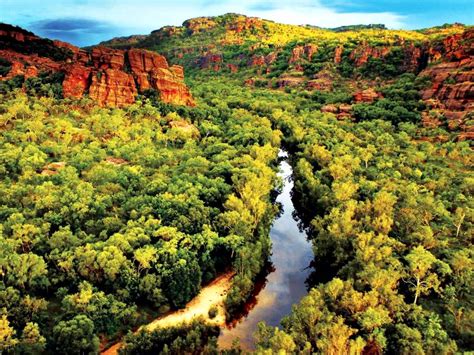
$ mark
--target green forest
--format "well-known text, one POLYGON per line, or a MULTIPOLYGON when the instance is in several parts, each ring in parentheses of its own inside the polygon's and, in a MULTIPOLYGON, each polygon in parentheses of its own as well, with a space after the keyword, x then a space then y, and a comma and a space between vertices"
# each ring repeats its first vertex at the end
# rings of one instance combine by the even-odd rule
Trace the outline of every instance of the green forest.
MULTIPOLYGON (((400 44, 413 40, 413 49, 426 39, 438 43, 460 29, 448 26, 422 31, 389 31, 383 25, 342 27, 331 30, 264 22, 237 33, 228 30, 234 14, 199 22, 199 29, 188 23, 172 31, 167 27, 151 34, 136 46, 165 53, 171 63, 185 66, 185 80, 196 102, 195 107, 166 104, 155 90, 139 92, 134 104, 123 107, 99 107, 86 95, 76 100, 63 95, 64 74, 44 71, 35 77, 16 76, 0 83, 0 354, 96 354, 122 340, 121 354, 245 354, 237 342, 231 349, 218 349, 219 327, 201 319, 151 331, 137 330, 154 319, 184 308, 203 288, 225 272, 235 274, 224 303, 226 320, 232 320, 252 294, 257 279, 266 272, 273 249, 269 231, 281 207, 274 201, 284 184, 278 174, 280 149, 288 152, 294 186, 292 196, 301 226, 312 243, 314 270, 307 282, 308 292, 276 328, 261 322, 254 334, 256 354, 449 354, 473 352, 474 334, 474 188, 472 140, 457 139, 462 131, 421 96, 432 83, 430 76, 419 76, 420 66, 429 67, 423 58, 411 68, 400 44), (382 59, 370 58, 359 67, 351 53, 363 42, 376 46, 394 45, 395 49, 382 59), (219 69, 196 67, 196 55, 218 37, 219 69), (287 77, 319 80, 329 74, 330 90, 278 84, 287 77), (312 58, 292 60, 294 49, 310 42, 319 46, 312 58), (254 55, 267 56, 277 48, 279 55, 266 69, 247 64, 254 55), (356 101, 354 91, 373 87, 381 95, 373 100, 356 101), (438 118, 442 123, 432 128, 422 123, 424 117, 438 118), (337 116, 343 106, 351 105, 350 118, 337 116), (340 62, 335 63, 331 55, 343 43, 340 62)), ((50 40, 40 47, 51 55, 70 56, 65 50, 49 51, 50 40)), ((0 60, 1 73, 9 73, 12 61, 0 60)), ((464 124, 472 125, 473 116, 469 109, 464 124)), ((209 309, 209 318, 215 318, 217 310, 209 309)), ((116 47, 125 48, 133 45, 120 42, 116 47)))

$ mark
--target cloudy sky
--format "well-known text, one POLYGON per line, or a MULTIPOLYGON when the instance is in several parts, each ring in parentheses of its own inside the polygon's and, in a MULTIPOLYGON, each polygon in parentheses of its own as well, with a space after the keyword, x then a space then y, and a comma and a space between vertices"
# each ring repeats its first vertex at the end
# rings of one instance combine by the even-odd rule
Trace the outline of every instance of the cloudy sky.
POLYGON ((274 1, 260 0, 145 0, 0 0, 0 21, 21 26, 43 36, 55 39, 61 39, 81 46, 93 44, 112 37, 134 34, 146 34, 165 25, 180 25, 184 20, 199 16, 210 16, 233 12, 270 19, 279 22, 295 24, 310 24, 325 27, 333 27, 354 24, 383 23, 392 28, 414 29, 454 22, 461 22, 474 25, 474 0, 327 0, 293 0, 288 1, 278 0, 274 1))

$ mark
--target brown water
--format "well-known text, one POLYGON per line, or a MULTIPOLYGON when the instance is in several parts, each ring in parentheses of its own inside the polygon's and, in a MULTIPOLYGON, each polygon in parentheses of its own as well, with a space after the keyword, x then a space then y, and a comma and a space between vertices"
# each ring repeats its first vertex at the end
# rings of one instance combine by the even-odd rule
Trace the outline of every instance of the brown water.
MULTIPOLYGON (((305 282, 311 271, 309 266, 313 258, 311 243, 307 241, 306 234, 299 230, 297 221, 293 218, 294 206, 290 196, 293 186, 291 166, 284 160, 280 164, 280 175, 284 180, 283 190, 276 200, 282 204, 283 212, 274 222, 270 232, 272 243, 272 253, 271 260, 273 267, 265 280, 260 280, 256 285, 254 295, 245 307, 244 315, 222 330, 218 340, 219 346, 223 349, 230 348, 234 340, 238 338, 242 350, 254 350, 254 340, 253 335, 257 328, 257 323, 264 320, 268 325, 279 326, 281 318, 290 313, 292 305, 298 302, 307 292, 305 282)), ((286 153, 280 151, 280 157, 286 157, 286 153)))

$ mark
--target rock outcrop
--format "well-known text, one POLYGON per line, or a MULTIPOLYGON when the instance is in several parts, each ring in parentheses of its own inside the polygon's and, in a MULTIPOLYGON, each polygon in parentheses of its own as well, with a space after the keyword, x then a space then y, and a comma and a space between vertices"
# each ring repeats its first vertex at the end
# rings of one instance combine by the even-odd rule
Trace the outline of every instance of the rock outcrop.
POLYGON ((334 53, 334 63, 337 64, 341 63, 342 59, 342 56, 344 49, 342 45, 338 46, 337 46, 334 53))
POLYGON ((353 60, 355 67, 359 67, 367 63, 370 58, 381 58, 386 56, 390 52, 390 48, 386 47, 374 47, 364 43, 351 52, 349 56, 350 59, 353 60))
POLYGON ((265 57, 262 55, 253 55, 250 60, 248 64, 249 66, 254 67, 258 66, 262 66, 266 64, 265 57))
POLYGON ((182 25, 187 29, 190 34, 194 34, 205 31, 207 29, 212 28, 217 26, 217 24, 212 18, 208 17, 197 17, 199 18, 195 18, 185 21, 182 25))
POLYGON ((63 83, 63 95, 67 97, 79 99, 84 96, 88 89, 90 85, 90 78, 92 69, 88 67, 85 67, 79 64, 69 64, 62 67, 65 73, 65 77, 63 83))
POLYGON ((285 76, 281 76, 277 82, 277 86, 280 88, 291 87, 295 87, 300 85, 304 83, 305 79, 303 77, 299 77, 288 75, 283 75, 285 76))
POLYGON ((223 58, 221 54, 209 53, 207 53, 201 57, 197 60, 197 64, 200 69, 211 69, 215 71, 219 71, 221 67, 222 61, 223 63, 223 58))
MULTIPOLYGON (((474 128, 469 122, 472 118, 474 110, 474 29, 470 29, 461 34, 450 36, 446 38, 440 43, 434 45, 430 50, 430 60, 433 64, 421 72, 419 76, 424 76, 429 78, 431 83, 422 93, 422 97, 425 101, 428 107, 445 119, 449 128, 460 130, 459 139, 474 139, 474 128), (438 64, 434 63, 438 60, 438 64)), ((423 121, 426 126, 430 126, 442 124, 442 120, 425 115, 423 121)))
POLYGON ((324 105, 321 109, 322 112, 329 113, 336 115, 337 119, 341 120, 352 119, 351 111, 352 109, 352 105, 344 104, 327 104, 329 105, 324 105))
POLYGON ((233 31, 237 33, 240 33, 245 31, 250 30, 262 29, 263 25, 263 21, 261 19, 254 17, 239 16, 235 16, 234 19, 229 22, 226 26, 228 30, 233 31))
POLYGON ((64 72, 64 79, 62 83, 64 97, 78 99, 87 94, 101 106, 107 106, 120 107, 132 104, 136 98, 137 94, 152 89, 158 92, 163 102, 181 105, 194 105, 194 101, 184 81, 184 72, 182 66, 169 66, 166 58, 154 52, 141 49, 120 50, 103 47, 96 47, 88 52, 65 42, 44 40, 26 31, 3 24, 0 28, 0 40, 4 45, 0 53, 0 57, 11 63, 10 70, 6 76, 0 78, 0 80, 8 80, 17 75, 22 75, 26 78, 37 76, 41 72, 64 72), (37 52, 31 53, 32 48, 39 48, 37 52), (51 51, 57 51, 51 55, 51 51))
POLYGON ((91 78, 91 83, 89 89, 89 97, 103 106, 121 107, 129 105, 133 103, 137 94, 137 90, 135 85, 133 76, 121 70, 110 68, 105 69, 105 70, 97 72, 93 72, 91 78))
POLYGON ((369 103, 373 102, 379 98, 381 97, 381 95, 371 88, 358 92, 354 94, 354 101, 357 103, 369 103))

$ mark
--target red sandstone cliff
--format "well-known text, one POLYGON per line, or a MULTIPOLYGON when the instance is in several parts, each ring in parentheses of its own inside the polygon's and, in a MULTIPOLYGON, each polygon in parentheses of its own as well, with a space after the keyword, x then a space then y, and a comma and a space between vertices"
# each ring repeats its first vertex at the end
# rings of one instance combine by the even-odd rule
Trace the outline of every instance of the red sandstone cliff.
MULTIPOLYGON (((474 127, 467 124, 474 111, 474 28, 463 33, 447 37, 441 42, 435 45, 430 48, 430 57, 431 65, 421 72, 419 75, 429 77, 431 84, 422 93, 422 97, 427 103, 429 108, 443 116, 447 121, 448 126, 453 129, 457 128, 462 130, 459 139, 474 139, 474 127)), ((443 123, 429 115, 424 115, 424 124, 432 126, 443 123)))
POLYGON ((167 60, 162 56, 154 52, 140 49, 120 50, 103 47, 95 47, 90 53, 65 42, 44 40, 26 31, 5 25, 5 28, 0 28, 0 42, 3 38, 0 57, 11 63, 10 70, 1 80, 7 80, 17 75, 23 75, 27 78, 37 76, 40 71, 64 73, 63 88, 63 95, 67 98, 80 98, 87 93, 89 97, 103 106, 125 106, 133 103, 138 93, 151 89, 156 90, 164 102, 181 105, 194 105, 193 99, 188 88, 185 84, 183 68, 179 66, 169 66, 167 60), (37 53, 31 53, 31 48, 45 48, 45 50, 37 53))

